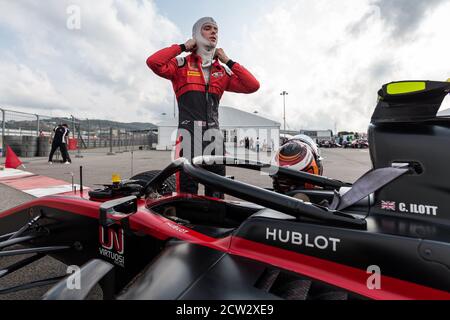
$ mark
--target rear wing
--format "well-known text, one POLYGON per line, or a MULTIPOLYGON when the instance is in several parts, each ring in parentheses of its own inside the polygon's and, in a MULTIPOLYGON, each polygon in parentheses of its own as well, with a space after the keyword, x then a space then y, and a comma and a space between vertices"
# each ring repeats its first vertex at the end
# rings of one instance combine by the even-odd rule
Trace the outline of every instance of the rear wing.
POLYGON ((378 91, 378 102, 371 119, 371 123, 409 122, 424 121, 436 118, 437 113, 445 97, 450 91, 450 82, 426 81, 400 81, 386 84, 378 91))

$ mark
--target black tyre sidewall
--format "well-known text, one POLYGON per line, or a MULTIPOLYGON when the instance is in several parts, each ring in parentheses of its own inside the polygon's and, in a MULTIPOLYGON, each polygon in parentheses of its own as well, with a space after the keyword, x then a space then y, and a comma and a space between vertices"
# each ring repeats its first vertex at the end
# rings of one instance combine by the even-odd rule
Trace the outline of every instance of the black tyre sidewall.
MULTIPOLYGON (((162 171, 158 170, 151 170, 149 171, 143 172, 138 174, 131 177, 130 180, 140 180, 140 182, 135 182, 144 186, 150 181, 158 174, 162 171)), ((176 180, 174 175, 166 179, 164 183, 167 185, 168 191, 175 192, 176 190, 176 180)))

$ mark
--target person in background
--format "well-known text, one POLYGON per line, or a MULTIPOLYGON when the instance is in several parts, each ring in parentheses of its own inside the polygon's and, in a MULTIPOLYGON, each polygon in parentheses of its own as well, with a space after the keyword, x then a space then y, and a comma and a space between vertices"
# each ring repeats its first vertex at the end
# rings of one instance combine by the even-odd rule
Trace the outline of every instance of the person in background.
POLYGON ((71 159, 67 149, 67 144, 68 138, 70 131, 67 124, 61 124, 59 125, 53 129, 54 135, 53 140, 48 162, 51 164, 53 163, 53 156, 57 149, 59 148, 61 153, 62 159, 64 164, 69 164, 71 163, 71 159))

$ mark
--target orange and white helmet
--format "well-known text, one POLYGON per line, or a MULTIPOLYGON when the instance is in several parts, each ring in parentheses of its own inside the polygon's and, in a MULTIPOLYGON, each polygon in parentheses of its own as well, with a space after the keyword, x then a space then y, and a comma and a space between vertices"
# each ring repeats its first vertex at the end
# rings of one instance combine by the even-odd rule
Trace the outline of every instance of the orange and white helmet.
MULTIPOLYGON (((319 150, 311 138, 303 135, 298 135, 289 140, 284 144, 280 148, 275 155, 274 161, 277 166, 284 167, 288 167, 292 169, 318 175, 322 175, 323 171, 319 150)), ((276 176, 273 177, 275 190, 283 192, 298 188, 313 188, 313 186, 308 184, 294 181, 290 179, 280 178, 276 176)))

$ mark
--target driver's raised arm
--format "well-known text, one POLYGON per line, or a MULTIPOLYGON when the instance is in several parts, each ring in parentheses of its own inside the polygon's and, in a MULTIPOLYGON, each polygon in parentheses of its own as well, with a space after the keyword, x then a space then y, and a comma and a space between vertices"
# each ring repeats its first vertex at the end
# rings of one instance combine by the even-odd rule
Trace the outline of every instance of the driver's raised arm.
POLYGON ((235 62, 230 59, 222 48, 218 48, 216 52, 217 58, 229 68, 231 72, 227 71, 230 77, 230 79, 225 89, 227 91, 239 93, 252 93, 257 91, 261 87, 258 81, 248 70, 238 63, 235 62))
POLYGON ((231 60, 227 61, 227 65, 230 69, 232 71, 231 78, 226 89, 226 91, 234 92, 239 93, 254 93, 260 88, 260 84, 256 78, 245 68, 241 65, 231 60))
POLYGON ((183 52, 183 45, 175 44, 171 46, 160 50, 148 57, 147 62, 148 67, 154 72, 158 75, 164 78, 171 80, 175 75, 178 67, 177 62, 175 57, 183 52))

